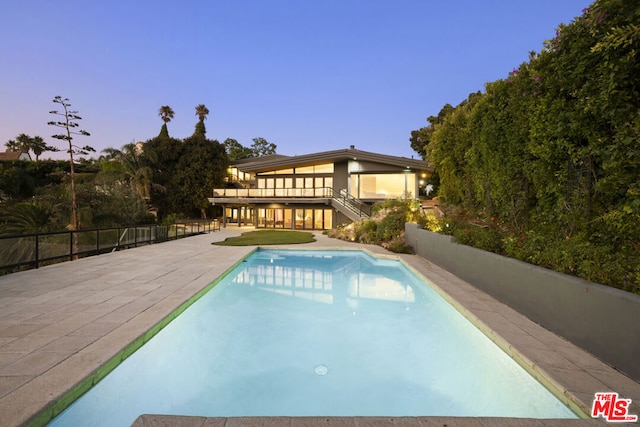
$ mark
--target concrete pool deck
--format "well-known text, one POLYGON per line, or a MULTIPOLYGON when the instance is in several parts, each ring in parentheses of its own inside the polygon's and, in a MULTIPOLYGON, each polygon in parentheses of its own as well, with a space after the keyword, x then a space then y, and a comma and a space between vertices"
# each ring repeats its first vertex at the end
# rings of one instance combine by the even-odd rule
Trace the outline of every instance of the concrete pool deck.
MULTIPOLYGON (((63 397, 81 393, 93 379, 103 375, 105 364, 113 365, 131 353, 131 343, 146 341, 152 329, 256 248, 210 245, 214 241, 220 241, 249 230, 229 227, 214 233, 82 259, 0 277, 0 418, 2 426, 44 425, 64 407, 63 397)), ((548 331, 427 260, 414 255, 396 255, 376 246, 355 244, 333 239, 316 232, 316 242, 302 245, 283 246, 298 249, 362 248, 376 254, 398 257, 431 282, 464 314, 506 351, 573 408, 589 412, 595 392, 616 391, 621 398, 632 399, 629 414, 640 415, 640 385, 572 344, 548 331)), ((430 426, 531 425, 602 425, 603 420, 545 420, 437 417, 328 417, 228 418, 176 417, 141 414, 134 426, 188 426, 289 425, 293 426, 362 425, 430 426)))

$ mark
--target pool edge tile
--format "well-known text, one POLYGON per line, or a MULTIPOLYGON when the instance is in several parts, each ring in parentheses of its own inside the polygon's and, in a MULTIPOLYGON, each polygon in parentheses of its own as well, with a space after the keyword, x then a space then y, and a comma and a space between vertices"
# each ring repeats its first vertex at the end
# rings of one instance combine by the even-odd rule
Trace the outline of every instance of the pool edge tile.
MULTIPOLYGON (((205 235, 168 243, 154 247, 142 247, 137 249, 129 254, 119 253, 101 255, 99 260, 89 258, 55 266, 47 267, 24 274, 17 274, 14 278, 5 276, 5 281, 10 284, 20 279, 21 287, 33 286, 30 298, 38 298, 38 292, 51 292, 49 288, 45 289, 39 285, 43 277, 47 277, 55 291, 55 286, 69 286, 66 279, 73 279, 66 272, 73 272, 72 277, 79 281, 83 277, 91 278, 96 275, 93 266, 98 265, 103 269, 107 266, 118 265, 125 270, 129 267, 132 272, 137 271, 136 265, 147 263, 151 263, 163 269, 165 262, 169 262, 174 270, 189 268, 189 263, 217 260, 221 255, 224 261, 237 256, 235 251, 219 250, 209 251, 211 238, 224 240, 224 236, 241 233, 241 229, 232 229, 210 235, 205 235), (54 281, 51 272, 56 273, 54 281)), ((36 415, 45 415, 52 406, 55 395, 50 399, 41 396, 36 399, 32 399, 27 390, 39 391, 34 385, 47 383, 47 378, 37 377, 0 399, 0 412, 8 416, 3 420, 9 425, 44 425, 44 421, 36 415)), ((346 242, 336 242, 323 236, 321 240, 330 242, 330 246, 319 242, 305 245, 310 249, 371 250, 374 257, 383 252, 388 256, 398 257, 398 254, 392 254, 379 247, 374 247, 346 242)), ((426 259, 412 255, 408 257, 415 257, 409 264, 418 263, 420 271, 426 269, 430 271, 429 278, 433 277, 428 283, 439 283, 439 278, 444 277, 446 281, 451 273, 443 271, 426 259)), ((588 373, 590 368, 598 369, 599 360, 594 360, 590 354, 583 363, 579 361, 574 363, 579 364, 588 373)), ((592 397, 587 390, 576 390, 570 393, 585 402, 589 403, 592 397)), ((127 286, 128 281, 134 284, 140 282, 134 277, 130 278, 121 274, 117 282, 119 286, 127 286)), ((627 388, 635 393, 631 397, 640 396, 635 390, 640 390, 640 384, 621 374, 631 383, 627 388)), ((467 419, 448 419, 450 426, 469 426, 467 419)), ((603 420, 580 420, 589 425, 602 425, 603 420)), ((479 294, 476 290, 472 293, 483 301, 493 299, 483 294, 479 294)), ((427 423, 422 425, 432 425, 433 417, 419 418, 427 423)), ((535 420, 521 421, 527 425, 542 425, 535 420)), ((597 375, 607 375, 609 367, 598 370, 597 375)), ((563 348, 560 353, 575 351, 571 348, 563 348)), ((569 425, 579 425, 571 420, 563 420, 569 425)), ((89 285, 82 287, 82 293, 90 290, 89 285)), ((476 313, 476 307, 471 307, 469 312, 476 313)), ((632 403, 636 409, 640 399, 632 403)), ((161 282, 161 286, 170 286, 170 283, 161 282)), ((51 377, 49 370, 42 375, 51 377)), ((548 331, 544 330, 544 336, 549 335, 548 331)), ((551 422, 549 425, 564 425, 551 422)), ((106 361, 94 370, 107 363, 106 361)), ((56 370, 57 364, 52 370, 56 370)), ((528 326, 525 330, 529 332, 528 326)), ((158 274, 154 272, 154 277, 158 274)))

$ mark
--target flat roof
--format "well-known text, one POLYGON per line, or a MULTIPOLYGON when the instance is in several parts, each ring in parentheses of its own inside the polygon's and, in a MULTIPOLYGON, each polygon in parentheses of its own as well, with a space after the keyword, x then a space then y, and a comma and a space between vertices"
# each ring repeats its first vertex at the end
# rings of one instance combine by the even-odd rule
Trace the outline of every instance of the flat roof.
POLYGON ((352 160, 366 161, 390 165, 412 170, 433 172, 434 168, 425 161, 411 158, 381 154, 351 148, 320 152, 294 156, 274 155, 255 158, 243 159, 236 162, 232 162, 231 165, 246 172, 261 172, 290 167, 297 167, 326 163, 334 163, 339 161, 352 160))

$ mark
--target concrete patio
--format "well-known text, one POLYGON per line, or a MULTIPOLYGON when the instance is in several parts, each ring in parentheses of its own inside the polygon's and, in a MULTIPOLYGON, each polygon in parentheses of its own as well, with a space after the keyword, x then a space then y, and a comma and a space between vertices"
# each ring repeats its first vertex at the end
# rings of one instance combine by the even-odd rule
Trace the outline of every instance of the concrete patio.
MULTIPOLYGON (((2 426, 45 425, 75 397, 132 352, 131 343, 141 344, 150 338, 162 322, 255 248, 219 246, 210 243, 248 231, 230 227, 214 233, 82 259, 0 277, 0 418, 2 426)), ((614 391, 624 398, 632 399, 630 414, 640 414, 640 385, 567 341, 553 334, 427 260, 414 255, 394 255, 377 246, 359 245, 329 238, 316 232, 316 243, 292 246, 299 249, 363 248, 376 254, 401 258, 413 269, 436 285, 437 290, 492 339, 575 411, 589 414, 595 392, 614 391)), ((368 417, 231 418, 173 417, 141 414, 134 426, 227 426, 250 425, 328 426, 333 425, 367 426, 386 425, 404 426, 557 425, 601 425, 604 420, 536 420, 480 418, 424 417, 390 418, 368 417)))

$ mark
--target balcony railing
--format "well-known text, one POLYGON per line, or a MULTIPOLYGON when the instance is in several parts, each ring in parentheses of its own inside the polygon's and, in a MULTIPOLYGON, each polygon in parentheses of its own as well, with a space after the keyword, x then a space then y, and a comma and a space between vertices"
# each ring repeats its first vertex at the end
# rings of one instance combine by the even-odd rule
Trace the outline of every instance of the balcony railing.
POLYGON ((153 225, 141 225, 126 227, 119 227, 56 232, 10 235, 0 235, 0 275, 24 269, 37 268, 44 265, 141 246, 220 230, 220 223, 216 220, 180 220, 169 226, 153 225))
POLYGON ((308 189, 302 188, 294 188, 280 189, 276 188, 262 189, 213 189, 214 198, 241 199, 280 198, 320 198, 333 199, 335 207, 341 210, 345 209, 353 213, 359 218, 368 218, 371 213, 371 209, 369 205, 350 195, 344 189, 336 192, 331 188, 327 187, 321 188, 312 188, 308 189))
POLYGON ((369 218, 371 214, 371 207, 365 203, 354 197, 349 195, 346 190, 341 190, 336 194, 334 195, 333 200, 339 205, 347 209, 356 215, 360 219, 365 218, 369 218))
POLYGON ((283 189, 277 188, 255 189, 237 189, 233 188, 221 189, 213 189, 213 198, 331 198, 333 195, 333 188, 323 187, 325 188, 289 188, 283 189))

